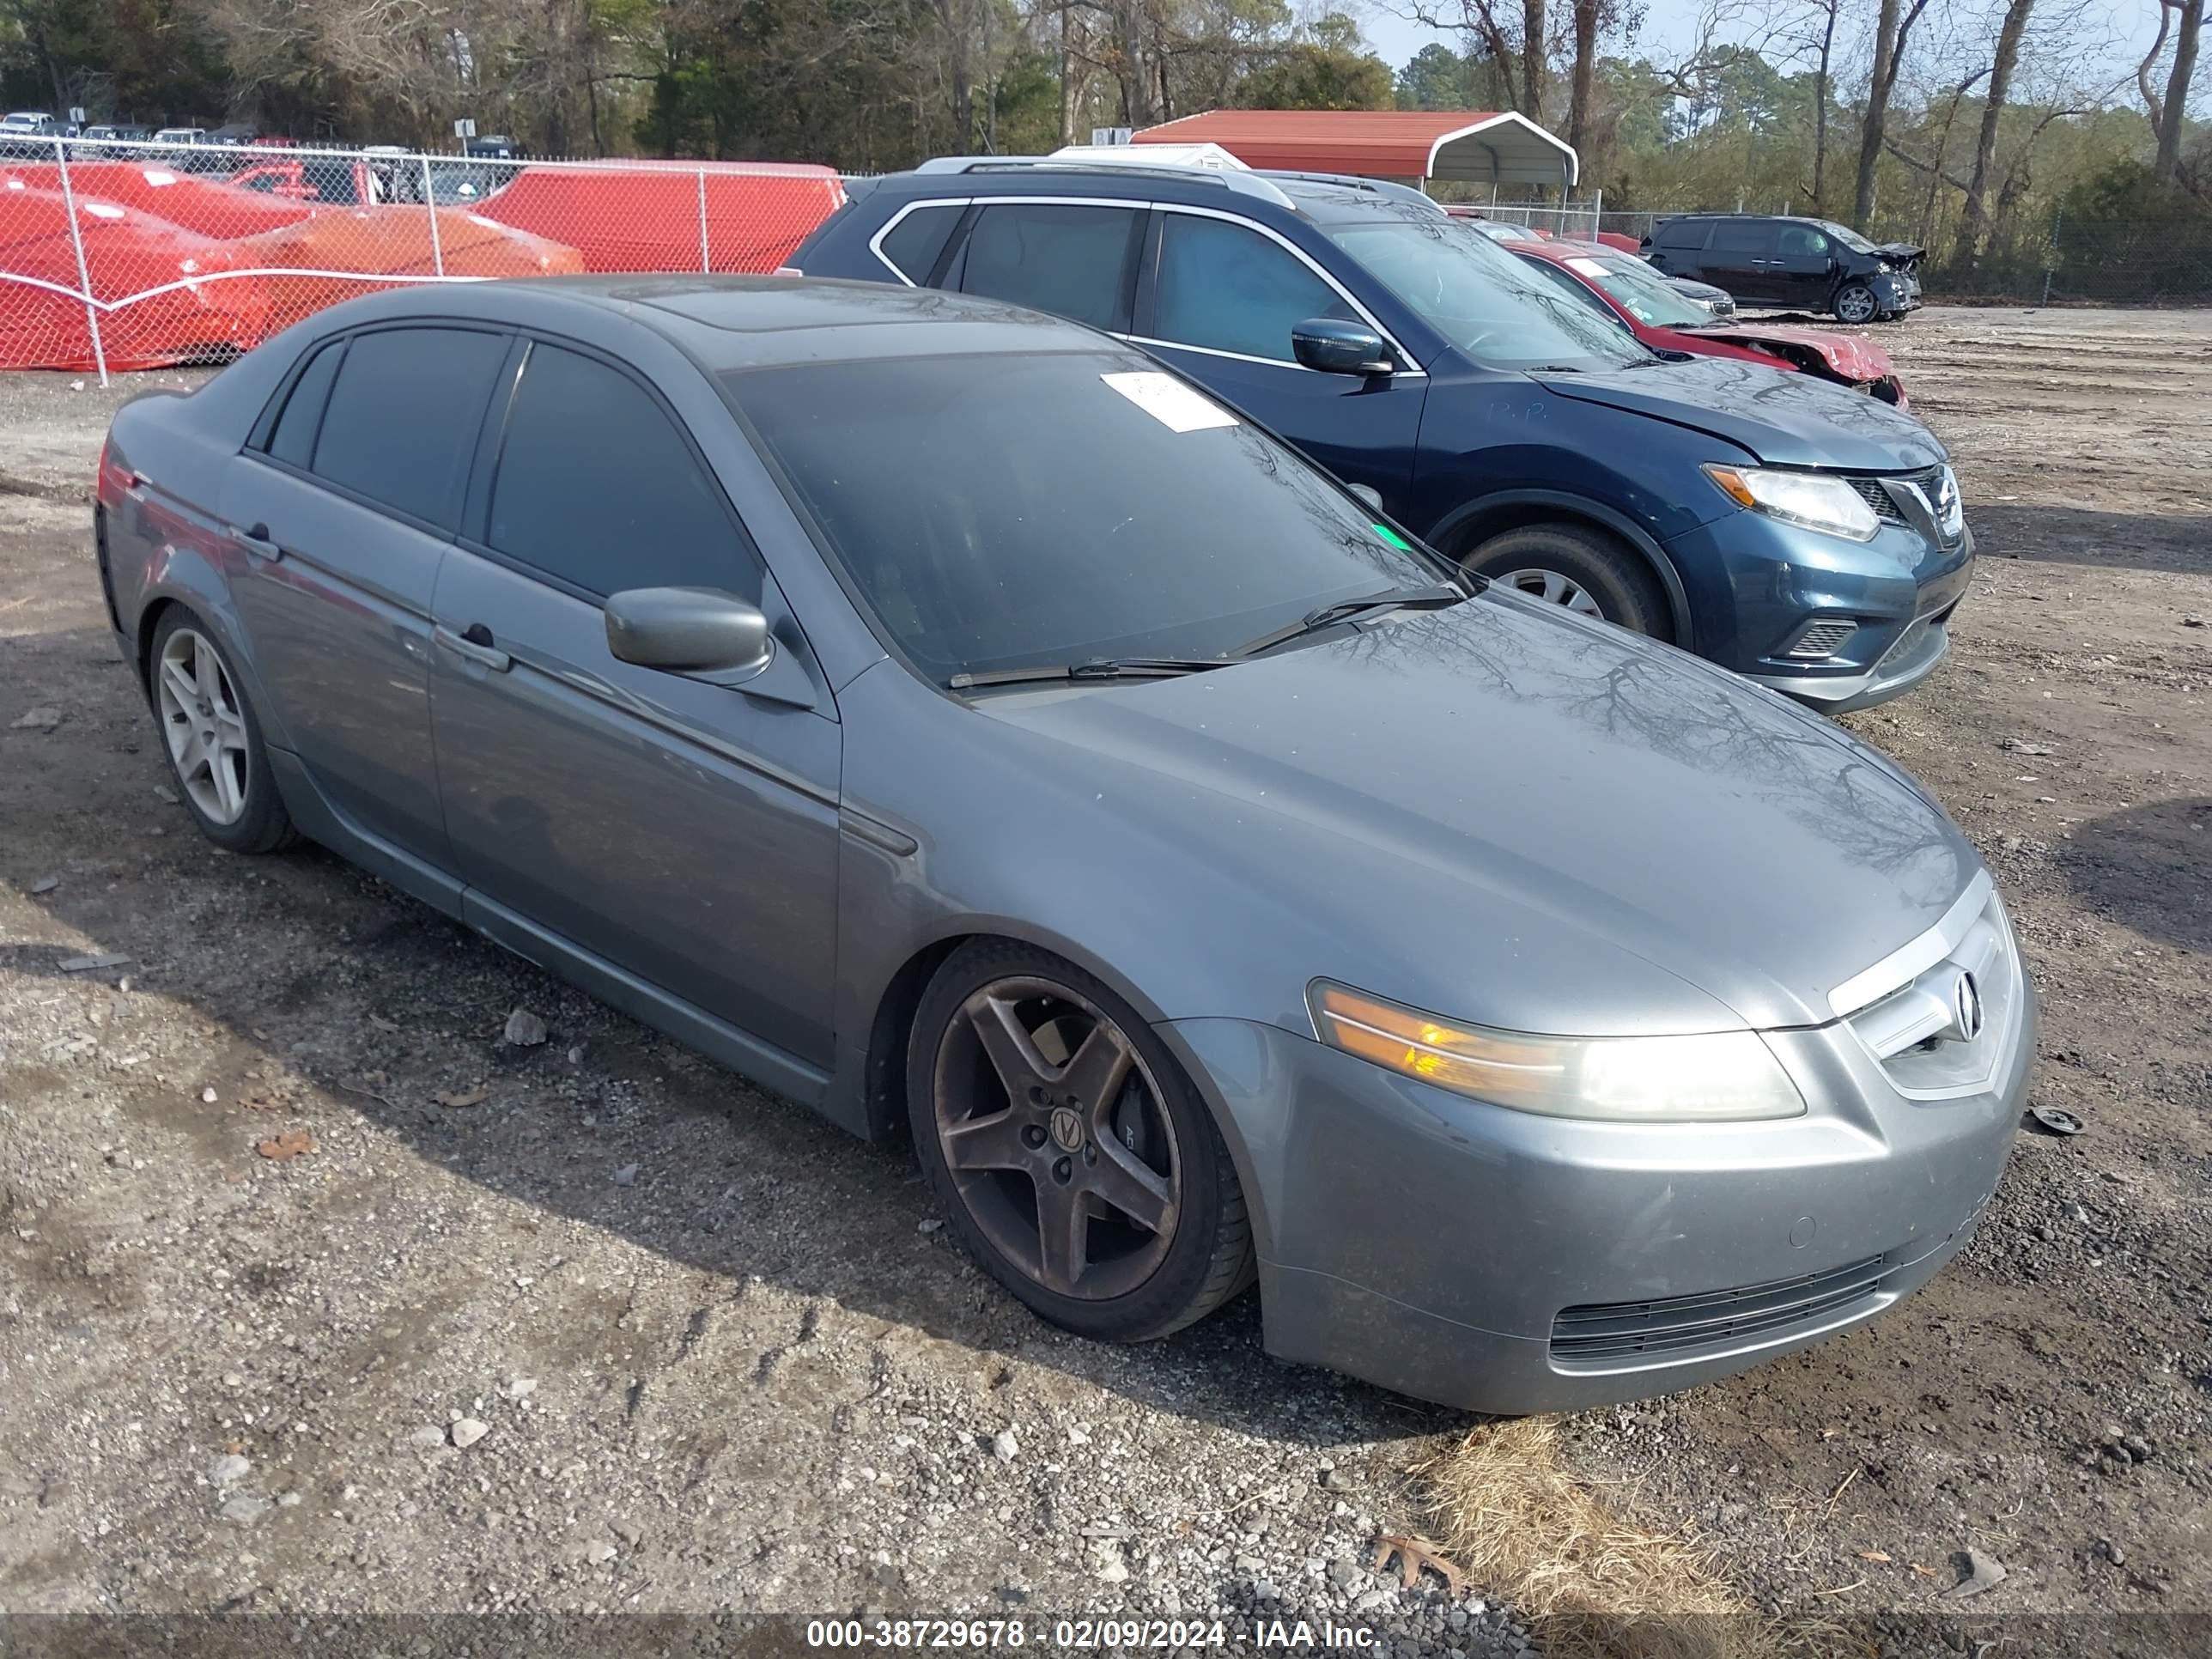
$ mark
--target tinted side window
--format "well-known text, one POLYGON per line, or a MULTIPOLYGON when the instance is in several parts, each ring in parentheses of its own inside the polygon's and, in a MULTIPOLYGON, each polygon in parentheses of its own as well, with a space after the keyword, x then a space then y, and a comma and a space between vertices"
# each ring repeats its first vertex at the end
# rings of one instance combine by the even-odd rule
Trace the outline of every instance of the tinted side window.
POLYGON ((589 357, 541 343, 533 345, 510 412, 491 499, 488 542, 495 550, 597 596, 647 586, 714 586, 754 599, 759 592, 757 566, 717 487, 704 473, 682 433, 654 398, 629 376, 589 357))
POLYGON ((1781 228, 1779 250, 1785 255, 1821 258, 1828 252, 1828 242, 1822 234, 1806 226, 1790 225, 1781 228))
POLYGON ((1335 291, 1282 246, 1249 228, 1208 217, 1172 213, 1163 216, 1153 331, 1160 340, 1294 362, 1290 331, 1303 319, 1325 316, 1349 319, 1355 314, 1335 291))
POLYGON ((345 354, 346 343, 341 339, 321 347, 295 382, 267 447, 270 457, 303 469, 309 465, 330 386, 345 354))
POLYGON ((504 335, 465 329, 425 327, 376 331, 353 337, 330 396, 313 456, 316 474, 404 514, 441 526, 453 526, 486 403, 509 342, 504 335))
POLYGON ((1711 243, 1713 251, 1761 253, 1770 251, 1774 244, 1774 227, 1766 222, 1724 220, 1717 222, 1711 243))
POLYGON ((1117 326, 1127 246, 1139 217, 1134 210, 1085 206, 1009 204, 988 207, 979 215, 963 252, 963 290, 1052 313, 1103 330, 1117 326))
POLYGON ((1658 246, 1669 248, 1692 250, 1704 247, 1713 222, 1707 220, 1678 220, 1664 223, 1660 227, 1656 240, 1658 246))
POLYGON ((908 213, 883 237, 880 246, 883 254, 895 268, 917 286, 926 285, 964 209, 956 204, 918 208, 908 213))

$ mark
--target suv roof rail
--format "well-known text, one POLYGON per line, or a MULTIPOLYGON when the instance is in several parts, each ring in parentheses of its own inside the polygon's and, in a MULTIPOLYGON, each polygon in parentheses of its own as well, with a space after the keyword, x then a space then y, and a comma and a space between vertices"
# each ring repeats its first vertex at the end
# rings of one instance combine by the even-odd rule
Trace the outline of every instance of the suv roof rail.
POLYGON ((1199 167, 1170 161, 1108 161, 1074 157, 995 155, 936 157, 919 163, 912 171, 921 173, 961 173, 1045 170, 1123 174, 1207 183, 1294 210, 1297 204, 1279 187, 1258 173, 1199 167))
POLYGON ((1413 186, 1356 175, 1284 169, 1261 169, 1257 171, 1260 177, 1328 185, 1365 191, 1421 206, 1440 214, 1444 213, 1444 205, 1413 186))

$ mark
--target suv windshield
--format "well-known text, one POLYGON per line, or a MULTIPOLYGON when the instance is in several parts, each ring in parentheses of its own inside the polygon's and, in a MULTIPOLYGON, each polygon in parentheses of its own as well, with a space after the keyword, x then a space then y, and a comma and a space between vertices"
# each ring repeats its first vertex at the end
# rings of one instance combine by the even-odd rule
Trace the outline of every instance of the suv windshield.
POLYGON ((1328 234, 1456 348, 1484 365, 1510 368, 1614 368, 1650 360, 1650 355, 1624 326, 1558 290, 1539 273, 1525 270, 1520 259, 1470 228, 1453 222, 1409 219, 1393 221, 1370 219, 1326 225, 1328 234))
POLYGON ((1444 570, 1413 550, 1296 453, 1146 359, 1110 351, 871 360, 728 372, 721 380, 879 624, 929 678, 1134 658, 1218 659, 1328 604, 1438 580, 1444 570))
POLYGON ((1832 222, 1815 221, 1823 231, 1850 249, 1862 253, 1876 253, 1879 250, 1869 240, 1851 228, 1832 222))

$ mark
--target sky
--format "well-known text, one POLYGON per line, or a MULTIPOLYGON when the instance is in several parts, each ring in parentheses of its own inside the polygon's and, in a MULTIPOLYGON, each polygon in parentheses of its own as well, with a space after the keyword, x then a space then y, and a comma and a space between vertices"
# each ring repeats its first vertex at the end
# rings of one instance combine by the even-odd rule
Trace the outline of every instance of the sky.
MULTIPOLYGON (((1360 0, 1357 12, 1364 34, 1377 55, 1396 70, 1433 40, 1453 40, 1393 12, 1413 9, 1413 0, 1360 0)), ((1662 60, 1687 55, 1696 43, 1700 14, 1706 8, 1701 0, 1648 0, 1647 17, 1630 52, 1662 60)), ((2158 0, 2109 0, 2109 9, 2119 42, 2104 54, 2109 60, 2109 75, 2100 68, 2098 80, 2115 80, 2130 75, 2157 33, 2158 0)), ((2203 74, 2192 107, 2212 104, 2212 71, 2203 74)), ((1456 0, 1428 0, 1438 11, 1451 11, 1456 0)))

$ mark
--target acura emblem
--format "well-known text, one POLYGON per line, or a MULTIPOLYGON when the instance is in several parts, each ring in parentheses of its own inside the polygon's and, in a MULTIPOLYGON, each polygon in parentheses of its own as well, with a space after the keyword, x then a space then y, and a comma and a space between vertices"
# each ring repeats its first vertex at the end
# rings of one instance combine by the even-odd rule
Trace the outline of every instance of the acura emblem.
POLYGON ((1972 973, 1960 973, 1954 985, 1953 1024, 1960 1041, 1972 1042, 1981 1034, 1984 1021, 1984 1006, 1976 980, 1972 973))

